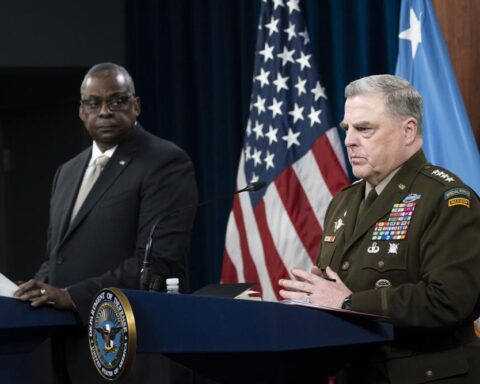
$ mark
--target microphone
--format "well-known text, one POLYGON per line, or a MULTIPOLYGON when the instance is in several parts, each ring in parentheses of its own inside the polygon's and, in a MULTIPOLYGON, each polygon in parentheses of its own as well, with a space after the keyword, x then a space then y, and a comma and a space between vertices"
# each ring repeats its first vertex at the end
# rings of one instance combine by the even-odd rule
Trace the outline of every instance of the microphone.
MULTIPOLYGON (((165 286, 165 279, 161 276, 153 274, 151 270, 151 259, 153 236, 159 223, 163 220, 169 217, 175 216, 194 208, 198 208, 213 202, 230 198, 232 196, 229 194, 208 199, 196 204, 188 205, 178 209, 174 210, 166 215, 162 215, 156 220, 151 229, 149 235, 146 245, 142 267, 140 271, 140 290, 159 291, 164 290, 165 286)), ((264 188, 267 184, 266 182, 259 180, 260 181, 253 182, 241 189, 234 192, 233 195, 245 192, 255 192, 264 188)))
POLYGON ((260 180, 251 183, 242 189, 238 190, 233 193, 234 195, 243 192, 254 192, 264 188, 266 186, 266 182, 260 180))

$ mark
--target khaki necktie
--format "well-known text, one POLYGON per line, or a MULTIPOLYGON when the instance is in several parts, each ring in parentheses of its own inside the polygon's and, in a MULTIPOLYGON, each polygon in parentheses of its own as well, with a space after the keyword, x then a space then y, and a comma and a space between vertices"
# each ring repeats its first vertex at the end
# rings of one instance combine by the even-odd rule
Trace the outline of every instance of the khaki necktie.
POLYGON ((358 224, 361 220, 363 216, 368 209, 373 203, 378 196, 377 192, 373 187, 368 194, 366 199, 362 200, 362 201, 359 206, 356 223, 358 224))
POLYGON ((77 214, 89 193, 91 189, 101 173, 109 159, 109 157, 103 155, 96 158, 92 167, 86 171, 82 183, 80 187, 74 207, 72 212, 71 219, 71 223, 77 214))

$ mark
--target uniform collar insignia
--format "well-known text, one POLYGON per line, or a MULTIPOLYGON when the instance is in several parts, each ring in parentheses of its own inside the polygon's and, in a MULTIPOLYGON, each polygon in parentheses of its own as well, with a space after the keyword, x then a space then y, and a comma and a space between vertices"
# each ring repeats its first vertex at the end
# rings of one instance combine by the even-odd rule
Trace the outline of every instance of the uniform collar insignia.
POLYGON ((334 223, 334 232, 335 232, 341 228, 343 225, 344 227, 344 223, 342 219, 343 218, 338 218, 334 223))

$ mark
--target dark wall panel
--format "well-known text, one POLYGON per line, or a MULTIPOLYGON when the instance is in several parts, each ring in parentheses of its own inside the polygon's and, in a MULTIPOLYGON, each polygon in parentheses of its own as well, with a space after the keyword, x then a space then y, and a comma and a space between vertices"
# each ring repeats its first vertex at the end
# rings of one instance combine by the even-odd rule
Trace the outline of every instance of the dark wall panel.
POLYGON ((4 227, 0 258, 1 273, 5 273, 12 279, 30 279, 45 256, 45 251, 49 196, 54 173, 57 167, 90 143, 78 117, 78 89, 85 70, 80 68, 76 70, 24 70, 13 73, 0 73, 0 81, 11 90, 7 97, 3 92, 0 101, 0 119, 2 160, 3 202, 4 211, 2 215, 4 227))
POLYGON ((0 5, 0 67, 52 67, 89 65, 96 62, 105 61, 124 62, 124 0, 83 0, 79 1, 69 0, 1 0, 0 5))

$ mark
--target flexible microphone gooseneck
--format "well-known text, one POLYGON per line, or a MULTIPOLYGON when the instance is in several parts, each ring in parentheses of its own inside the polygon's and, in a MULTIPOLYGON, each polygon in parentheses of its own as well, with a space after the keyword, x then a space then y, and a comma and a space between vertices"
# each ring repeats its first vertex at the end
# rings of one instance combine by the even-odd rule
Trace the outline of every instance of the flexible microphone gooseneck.
MULTIPOLYGON (((188 205, 170 212, 169 214, 160 216, 155 222, 152 227, 146 244, 143 263, 140 273, 140 289, 142 290, 159 291, 164 290, 165 283, 165 279, 161 276, 153 274, 151 270, 151 259, 153 236, 159 223, 166 218, 180 214, 194 208, 198 208, 216 201, 229 199, 232 196, 229 194, 205 200, 197 204, 188 205)), ((262 181, 257 181, 249 184, 245 187, 234 192, 233 195, 245 192, 254 192, 264 188, 266 186, 266 182, 262 181)))

